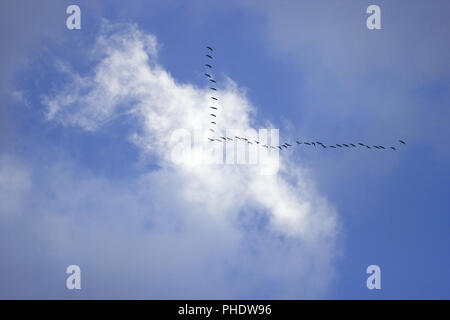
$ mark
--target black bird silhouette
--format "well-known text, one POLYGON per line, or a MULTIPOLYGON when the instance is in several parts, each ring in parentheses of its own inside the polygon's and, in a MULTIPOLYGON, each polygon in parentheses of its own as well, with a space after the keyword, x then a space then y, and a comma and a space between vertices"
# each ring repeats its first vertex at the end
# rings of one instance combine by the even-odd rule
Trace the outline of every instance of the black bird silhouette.
POLYGON ((209 107, 212 109, 217 110, 219 108, 215 107, 209 107))
POLYGON ((281 150, 282 150, 282 147, 280 146, 277 147, 281 150))
POLYGON ((342 144, 344 145, 343 146, 348 147, 350 146, 346 144, 342 144))
POLYGON ((215 140, 211 138, 207 138, 211 141, 215 141, 215 140))
POLYGON ((211 75, 207 73, 205 73, 205 77, 206 76, 209 78, 211 78, 211 75))
POLYGON ((213 67, 209 64, 205 64, 206 67, 211 68, 213 67))
POLYGON ((288 147, 292 146, 290 144, 286 143, 284 144, 287 145, 288 147))
POLYGON ((355 147, 357 146, 352 143, 349 144, 353 147, 355 147))
POLYGON ((332 148, 336 148, 336 146, 332 145, 328 147, 332 148))
POLYGON ((369 149, 371 149, 371 147, 369 146, 365 146, 369 149))
POLYGON ((304 142, 304 144, 308 145, 312 145, 310 143, 306 142, 304 142))
POLYGON ((213 57, 211 55, 207 54, 206 53, 206 57, 211 58, 209 59, 213 59, 213 57))
POLYGON ((216 124, 216 122, 212 121, 211 122, 212 124, 216 124))
POLYGON ((400 143, 405 144, 406 144, 403 140, 399 140, 400 143))
POLYGON ((216 132, 212 129, 209 129, 209 131, 214 132, 216 132))
POLYGON ((396 150, 396 148, 391 146, 390 148, 394 150, 396 150))
POLYGON ((205 47, 211 51, 213 51, 213 49, 209 46, 207 46, 205 47))
POLYGON ((380 147, 378 148, 385 149, 385 147, 380 145, 381 146, 377 146, 380 147))
POLYGON ((217 91, 217 89, 213 87, 210 87, 211 90, 217 91))
POLYGON ((341 147, 343 147, 341 145, 337 144, 336 145, 336 146, 341 147))
POLYGON ((316 147, 316 144, 313 142, 310 143, 315 147, 316 147))
POLYGON ((212 97, 210 98, 217 101, 218 99, 214 97, 212 97))
POLYGON ((227 140, 232 141, 233 141, 233 139, 228 137, 227 136, 227 140))
POLYGON ((303 142, 296 141, 297 144, 301 144, 303 142))
POLYGON ((215 83, 217 82, 213 79, 208 80, 211 82, 215 83))
POLYGON ((211 116, 216 117, 216 115, 214 114, 210 114, 211 116))
POLYGON ((358 143, 359 145, 364 146, 366 145, 362 143, 358 143))

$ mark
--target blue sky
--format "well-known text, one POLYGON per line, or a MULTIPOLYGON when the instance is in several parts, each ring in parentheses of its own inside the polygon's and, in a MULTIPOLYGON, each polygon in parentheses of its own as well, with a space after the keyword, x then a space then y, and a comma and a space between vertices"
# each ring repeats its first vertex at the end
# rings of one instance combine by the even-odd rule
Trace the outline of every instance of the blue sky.
POLYGON ((450 283, 448 195, 450 151, 448 147, 450 48, 448 41, 450 5, 444 1, 376 1, 325 1, 161 2, 135 1, 124 6, 122 1, 76 1, 82 12, 82 29, 70 31, 65 28, 65 9, 73 1, 18 1, 2 3, 1 42, 10 44, 0 53, 1 74, 0 141, 0 298, 206 298, 449 299, 450 283), (224 98, 224 122, 243 128, 279 127, 281 140, 310 139, 332 143, 369 142, 387 144, 402 138, 408 144, 396 152, 320 150, 301 148, 279 156, 282 164, 278 176, 260 179, 253 171, 230 166, 181 168, 169 164, 165 136, 178 126, 198 117, 206 91, 203 71, 205 44, 215 48, 214 59, 219 88, 224 98), (71 264, 81 265, 83 289, 78 292, 65 289, 65 268, 71 264), (367 290, 365 269, 373 263, 382 267, 382 290, 367 290), (368 4, 379 4, 382 14, 382 30, 368 30, 365 23, 368 4), (50 101, 59 107, 51 116, 50 101), (109 87, 115 80, 123 83, 118 87, 109 87))

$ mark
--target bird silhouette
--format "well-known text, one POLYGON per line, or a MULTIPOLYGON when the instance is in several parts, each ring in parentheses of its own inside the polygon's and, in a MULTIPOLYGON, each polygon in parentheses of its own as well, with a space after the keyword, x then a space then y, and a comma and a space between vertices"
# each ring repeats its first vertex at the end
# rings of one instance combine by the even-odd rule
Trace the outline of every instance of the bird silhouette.
POLYGON ((205 47, 211 51, 213 51, 213 49, 209 46, 207 46, 205 47))
POLYGON ((216 115, 214 114, 210 114, 211 116, 216 117, 216 115))
POLYGON ((211 55, 207 54, 206 53, 206 57, 211 58, 209 59, 213 59, 213 57, 211 55))
POLYGON ((211 75, 207 73, 205 73, 205 76, 209 78, 211 78, 211 75))
POLYGON ((214 68, 209 64, 205 64, 205 66, 209 68, 214 68))
POLYGON ((399 140, 400 143, 405 144, 406 144, 403 140, 399 140))
POLYGON ((211 82, 215 83, 217 82, 213 79, 208 80, 211 82))

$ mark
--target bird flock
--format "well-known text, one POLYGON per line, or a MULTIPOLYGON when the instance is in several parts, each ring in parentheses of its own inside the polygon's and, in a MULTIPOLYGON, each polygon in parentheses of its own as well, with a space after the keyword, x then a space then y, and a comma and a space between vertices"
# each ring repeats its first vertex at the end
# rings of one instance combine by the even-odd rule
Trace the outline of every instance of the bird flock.
MULTIPOLYGON (((209 88, 211 92, 211 99, 212 105, 209 106, 210 117, 209 130, 211 134, 208 140, 212 142, 219 142, 223 143, 229 141, 244 141, 248 144, 263 147, 269 149, 275 149, 284 150, 293 147, 293 145, 287 142, 280 145, 270 145, 264 144, 257 140, 246 137, 242 137, 236 136, 232 137, 222 136, 217 137, 217 124, 218 120, 217 115, 220 105, 218 97, 216 96, 218 89, 216 88, 217 82, 214 77, 213 68, 214 70, 213 64, 214 56, 213 58, 214 49, 210 46, 206 46, 207 51, 205 55, 207 60, 205 64, 205 72, 204 74, 208 82, 209 88)), ((399 146, 407 144, 404 140, 400 140, 394 145, 385 146, 376 144, 369 144, 360 142, 350 143, 325 144, 320 141, 303 141, 295 140, 295 145, 300 146, 300 145, 314 147, 312 148, 333 149, 344 149, 361 148, 375 150, 389 150, 396 151, 399 146)))

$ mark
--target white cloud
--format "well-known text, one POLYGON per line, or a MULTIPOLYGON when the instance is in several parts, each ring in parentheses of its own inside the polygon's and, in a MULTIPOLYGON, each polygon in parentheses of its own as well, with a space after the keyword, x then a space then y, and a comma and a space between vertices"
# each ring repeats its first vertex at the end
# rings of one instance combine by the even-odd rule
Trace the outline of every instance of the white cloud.
MULTIPOLYGON (((333 274, 333 264, 338 228, 336 212, 317 191, 306 170, 291 161, 288 156, 281 158, 280 172, 276 175, 261 176, 253 166, 173 164, 170 160, 173 143, 170 138, 172 132, 178 128, 197 129, 208 125, 208 89, 177 82, 157 61, 158 45, 155 36, 145 34, 133 25, 110 25, 106 23, 91 53, 99 60, 91 74, 79 75, 66 66, 59 68, 72 78, 59 93, 45 96, 43 101, 47 108, 47 117, 64 125, 78 126, 89 131, 98 130, 105 123, 120 116, 129 116, 136 121, 136 132, 131 138, 142 150, 143 154, 151 154, 161 168, 144 176, 132 186, 133 191, 123 192, 107 185, 91 191, 98 194, 98 214, 109 210, 113 213, 101 222, 120 231, 128 225, 135 231, 145 220, 152 221, 150 230, 142 230, 124 243, 116 243, 118 251, 136 264, 152 265, 152 279, 159 282, 169 290, 178 287, 188 291, 182 294, 207 297, 215 283, 222 297, 247 297, 257 295, 261 297, 312 297, 324 292, 333 274), (197 280, 168 285, 170 276, 178 278, 184 273, 197 280), (145 254, 141 256, 136 249, 143 240, 149 254, 165 262, 161 265, 145 254), (264 293, 264 281, 269 281, 278 290, 268 293, 264 293), (171 265, 170 259, 184 262, 184 267, 171 265), (202 287, 198 282, 204 273, 208 284, 202 287), (176 251, 176 259, 163 251, 168 249, 176 251), (114 204, 125 206, 123 211, 116 209, 114 204), (234 270, 230 281, 225 274, 234 270), (211 266, 217 267, 217 273, 207 269, 211 266), (186 289, 195 285, 197 289, 186 289)), ((249 120, 255 109, 235 83, 230 78, 220 92, 221 108, 218 117, 221 127, 245 131, 250 129, 249 120)), ((79 210, 83 199, 75 200, 64 191, 71 182, 67 182, 61 187, 54 185, 50 186, 60 197, 61 203, 74 203, 74 211, 79 210)), ((114 238, 111 231, 98 224, 99 231, 108 239, 114 238)), ((123 265, 122 258, 111 252, 110 262, 123 265)), ((163 296, 176 297, 177 293, 162 290, 163 296)), ((81 191, 89 188, 77 184, 70 189, 81 191)), ((145 272, 144 266, 135 266, 140 272, 145 272)), ((203 153, 203 149, 198 148, 194 152, 203 153)))

